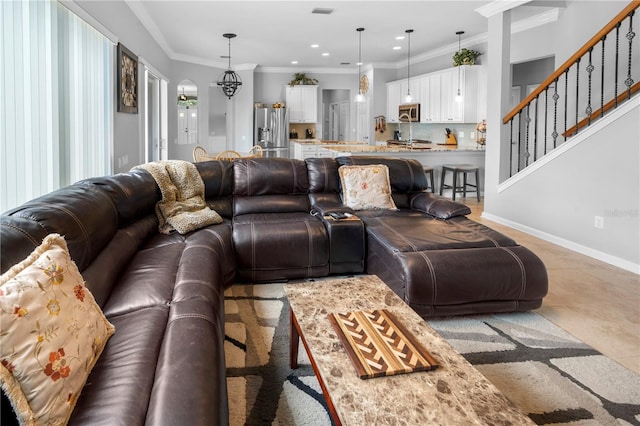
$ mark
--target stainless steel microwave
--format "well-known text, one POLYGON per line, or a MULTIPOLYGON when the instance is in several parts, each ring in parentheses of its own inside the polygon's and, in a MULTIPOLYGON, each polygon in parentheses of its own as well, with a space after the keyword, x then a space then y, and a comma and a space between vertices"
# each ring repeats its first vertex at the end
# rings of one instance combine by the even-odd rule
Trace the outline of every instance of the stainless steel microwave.
POLYGON ((400 122, 420 122, 420 104, 415 103, 413 104, 405 104, 399 105, 399 113, 398 118, 400 122))

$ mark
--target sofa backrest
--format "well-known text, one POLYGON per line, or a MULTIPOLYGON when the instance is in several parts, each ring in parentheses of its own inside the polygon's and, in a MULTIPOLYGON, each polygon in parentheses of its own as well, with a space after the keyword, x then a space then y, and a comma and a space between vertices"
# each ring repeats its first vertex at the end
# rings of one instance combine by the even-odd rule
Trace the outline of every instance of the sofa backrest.
POLYGON ((338 169, 339 165, 334 158, 309 158, 305 160, 308 172, 310 189, 309 197, 313 205, 322 204, 326 206, 334 205, 338 206, 342 205, 340 178, 339 180, 338 169))
POLYGON ((308 212, 310 208, 308 196, 309 188, 309 181, 305 162, 301 160, 281 158, 245 158, 233 161, 233 190, 234 216, 253 213, 294 212, 308 212))
POLYGON ((233 163, 229 161, 217 160, 198 162, 195 165, 199 172, 205 186, 205 198, 209 207, 219 213, 222 217, 231 218, 233 214, 232 187, 233 177, 233 163))
POLYGON ((65 238, 72 258, 81 271, 88 266, 91 262, 109 242, 118 229, 118 213, 115 204, 101 188, 85 181, 60 189, 28 202, 3 214, 0 220, 1 231, 0 233, 2 272, 24 259, 37 247, 48 234, 57 233, 65 238))
POLYGON ((337 165, 360 165, 383 164, 389 168, 390 181, 393 200, 398 208, 410 208, 410 204, 409 200, 412 193, 424 191, 428 188, 428 181, 422 165, 420 162, 414 159, 407 159, 373 156, 346 156, 336 158, 337 165))

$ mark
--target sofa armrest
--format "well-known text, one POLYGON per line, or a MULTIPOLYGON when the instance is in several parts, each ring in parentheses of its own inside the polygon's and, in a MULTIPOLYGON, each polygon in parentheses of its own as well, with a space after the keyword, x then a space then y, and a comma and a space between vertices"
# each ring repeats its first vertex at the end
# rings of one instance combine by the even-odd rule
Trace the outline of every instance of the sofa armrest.
POLYGON ((410 203, 411 208, 425 213, 440 219, 447 219, 458 216, 464 216, 471 213, 471 211, 469 207, 463 204, 443 198, 427 192, 421 192, 411 196, 410 203))
POLYGON ((315 216, 319 216, 321 217, 326 216, 330 213, 334 212, 343 213, 349 213, 355 216, 355 212, 351 208, 346 206, 341 203, 336 202, 327 200, 313 200, 310 213, 315 216))

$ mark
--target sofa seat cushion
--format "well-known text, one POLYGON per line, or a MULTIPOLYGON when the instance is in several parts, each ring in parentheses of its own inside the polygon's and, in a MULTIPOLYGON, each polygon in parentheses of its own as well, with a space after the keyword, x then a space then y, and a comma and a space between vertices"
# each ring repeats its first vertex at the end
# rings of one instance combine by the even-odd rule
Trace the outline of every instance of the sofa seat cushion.
POLYGON ((191 298, 172 302, 155 374, 155 378, 145 424, 154 425, 171 425, 226 424, 228 420, 228 401, 226 389, 226 373, 223 347, 224 343, 224 313, 223 294, 221 290, 218 304, 213 303, 200 296, 207 293, 197 291, 204 283, 190 283, 180 284, 193 290, 191 298))
POLYGON ((359 215, 365 224, 368 235, 375 238, 395 252, 414 252, 430 250, 511 246, 517 245, 513 240, 485 226, 463 217, 454 218, 449 220, 440 220, 426 214, 411 212, 399 212, 394 215, 385 215, 375 216, 359 215))
POLYGON ((70 420, 69 425, 92 425, 105 424, 138 425, 144 424, 160 349, 166 328, 169 310, 169 306, 156 306, 108 317, 117 330, 107 344, 101 357, 89 377, 70 420))
POLYGON ((174 233, 168 235, 156 233, 140 247, 120 276, 104 308, 106 316, 113 316, 153 306, 167 306, 175 297, 175 285, 187 274, 202 280, 210 280, 218 290, 231 283, 235 274, 235 258, 232 246, 231 231, 231 221, 226 220, 221 224, 209 226, 185 235, 174 233), (220 277, 215 279, 209 274, 213 263, 217 265, 215 278, 220 271, 220 277))
POLYGON ((530 310, 539 307, 547 291, 548 281, 545 267, 536 255, 504 235, 485 226, 464 217, 455 217, 448 220, 441 220, 420 212, 401 210, 392 215, 378 212, 365 212, 359 215, 365 224, 367 233, 367 253, 366 272, 378 276, 417 312, 424 317, 492 312, 506 312, 530 310))
POLYGON ((238 275, 242 280, 263 281, 328 275, 329 269, 329 243, 325 227, 321 221, 308 213, 292 212, 284 213, 247 214, 233 217, 233 238, 238 267, 238 275))

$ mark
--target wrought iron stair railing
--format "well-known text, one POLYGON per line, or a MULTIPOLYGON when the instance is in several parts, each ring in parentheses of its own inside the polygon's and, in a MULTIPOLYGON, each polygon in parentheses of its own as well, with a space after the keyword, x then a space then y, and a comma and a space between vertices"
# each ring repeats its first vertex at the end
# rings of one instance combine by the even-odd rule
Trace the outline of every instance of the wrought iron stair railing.
POLYGON ((640 90, 640 56, 638 43, 633 43, 636 34, 634 30, 634 17, 640 4, 640 0, 634 0, 596 34, 509 113, 503 119, 503 125, 510 125, 510 154, 509 177, 521 171, 566 141, 569 137, 577 135, 580 131, 605 115, 609 110, 614 109, 640 90))

